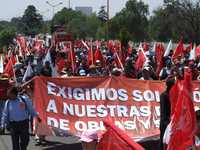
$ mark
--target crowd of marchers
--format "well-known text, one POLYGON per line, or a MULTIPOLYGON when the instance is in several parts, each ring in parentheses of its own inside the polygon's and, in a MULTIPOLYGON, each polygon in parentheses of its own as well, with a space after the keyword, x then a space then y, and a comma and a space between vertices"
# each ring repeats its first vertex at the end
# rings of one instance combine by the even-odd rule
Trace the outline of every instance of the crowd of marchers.
POLYGON ((129 42, 128 46, 124 47, 119 40, 114 40, 105 41, 101 40, 86 40, 64 41, 60 41, 50 36, 41 36, 37 35, 36 37, 32 38, 19 35, 14 40, 13 44, 7 49, 3 49, 0 60, 0 70, 1 76, 18 81, 18 83, 25 82, 35 76, 62 77, 80 76, 84 77, 87 76, 100 77, 113 75, 116 76, 124 76, 128 78, 144 80, 165 80, 169 78, 177 78, 182 79, 184 70, 183 72, 185 66, 189 67, 192 71, 192 76, 193 80, 198 80, 200 73, 200 58, 199 47, 191 44, 186 47, 181 39, 175 47, 171 40, 169 44, 165 44, 156 42, 151 43, 143 42, 136 44, 129 42))

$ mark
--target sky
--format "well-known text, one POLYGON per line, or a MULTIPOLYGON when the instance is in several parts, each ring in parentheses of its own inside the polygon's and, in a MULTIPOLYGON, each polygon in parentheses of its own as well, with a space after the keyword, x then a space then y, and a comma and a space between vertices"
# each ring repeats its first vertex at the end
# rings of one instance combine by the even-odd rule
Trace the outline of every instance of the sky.
MULTIPOLYGON (((46 2, 46 0, 1 0, 0 7, 0 20, 9 20, 13 17, 18 17, 23 15, 24 11, 28 5, 34 5, 37 9, 39 13, 43 15, 44 19, 47 20, 51 18, 53 13, 52 8, 46 2)), ((106 5, 107 0, 70 0, 70 3, 72 8, 74 8, 77 6, 89 6, 93 7, 93 11, 99 12, 98 11, 101 5, 106 5)), ((125 2, 126 4, 127 0, 110 0, 110 14, 111 18, 113 16, 123 8, 125 7, 125 2)), ((163 0, 142 0, 147 4, 148 4, 150 8, 150 12, 161 5, 163 0)), ((61 2, 63 3, 63 4, 55 8, 55 12, 59 11, 60 10, 64 7, 68 7, 69 1, 69 0, 47 0, 52 4, 57 4, 61 2)))

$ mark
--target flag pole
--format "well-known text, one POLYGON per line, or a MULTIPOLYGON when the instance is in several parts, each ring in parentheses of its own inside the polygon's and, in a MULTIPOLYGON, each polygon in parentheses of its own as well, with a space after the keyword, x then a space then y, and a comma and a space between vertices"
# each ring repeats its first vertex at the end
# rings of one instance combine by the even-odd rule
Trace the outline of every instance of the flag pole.
POLYGON ((121 61, 117 52, 115 52, 117 58, 119 62, 122 69, 122 71, 124 71, 124 67, 121 61))
POLYGON ((13 71, 14 79, 16 87, 17 85, 18 87, 18 84, 15 72, 13 65, 12 58, 11 59, 11 63, 13 71))
POLYGON ((71 62, 73 73, 75 73, 74 60, 72 50, 72 42, 70 42, 70 50, 71 62))
POLYGON ((92 65, 94 65, 94 61, 93 50, 93 43, 91 39, 91 51, 92 61, 92 65))

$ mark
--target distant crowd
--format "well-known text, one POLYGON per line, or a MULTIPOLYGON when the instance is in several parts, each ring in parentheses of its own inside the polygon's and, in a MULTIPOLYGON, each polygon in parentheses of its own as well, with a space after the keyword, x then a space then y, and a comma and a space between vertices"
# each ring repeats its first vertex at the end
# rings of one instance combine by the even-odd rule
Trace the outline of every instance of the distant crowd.
POLYGON ((193 80, 198 80, 200 77, 200 58, 197 52, 196 47, 191 44, 186 47, 181 40, 176 47, 173 47, 171 40, 167 46, 165 46, 161 43, 151 43, 143 42, 136 44, 129 42, 128 46, 124 47, 119 40, 102 41, 98 40, 87 40, 61 41, 60 40, 48 35, 43 36, 39 35, 33 38, 18 35, 11 46, 7 49, 3 50, 0 61, 4 63, 0 67, 1 76, 13 79, 20 83, 25 82, 38 75, 53 77, 60 77, 83 76, 81 77, 90 76, 95 77, 102 76, 124 76, 128 78, 144 80, 165 80, 169 78, 183 78, 184 67, 188 67, 192 70, 193 80))

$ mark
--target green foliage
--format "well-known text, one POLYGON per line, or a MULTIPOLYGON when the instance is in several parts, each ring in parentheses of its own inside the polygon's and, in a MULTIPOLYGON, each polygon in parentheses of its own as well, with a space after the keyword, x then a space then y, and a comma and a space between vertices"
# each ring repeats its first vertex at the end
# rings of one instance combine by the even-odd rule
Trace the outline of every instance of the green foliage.
POLYGON ((146 5, 141 1, 133 0, 129 0, 128 2, 127 0, 126 6, 122 11, 117 14, 116 15, 111 21, 110 28, 109 27, 110 35, 111 36, 115 35, 116 38, 120 37, 119 36, 119 29, 123 28, 127 28, 126 29, 132 37, 133 40, 138 41, 144 40, 148 38, 147 32, 148 26, 148 21, 147 17, 148 13, 148 5, 146 5), (115 33, 117 32, 118 34, 115 33))
POLYGON ((54 18, 53 19, 53 23, 57 25, 60 25, 65 27, 65 31, 72 33, 75 37, 76 38, 84 38, 91 37, 95 38, 96 36, 97 31, 99 26, 100 26, 100 22, 97 17, 96 14, 92 14, 91 16, 86 16, 80 12, 79 11, 75 11, 71 9, 63 8, 62 10, 55 14, 54 18))
POLYGON ((168 41, 172 38, 174 38, 173 36, 172 27, 173 29, 173 24, 171 23, 171 19, 169 19, 169 15, 167 18, 165 12, 166 11, 162 9, 164 8, 159 8, 158 10, 154 11, 154 16, 151 17, 149 21, 149 34, 150 34, 152 39, 154 40, 163 41, 167 42, 168 41))
POLYGON ((37 34, 41 32, 42 32, 43 26, 43 24, 44 26, 42 17, 39 13, 38 14, 36 9, 35 6, 31 5, 29 5, 26 9, 22 17, 18 17, 12 18, 10 23, 14 26, 16 27, 18 33, 23 33, 27 35, 32 35, 37 34))
POLYGON ((31 5, 29 5, 25 11, 23 16, 22 17, 21 21, 23 25, 23 29, 25 34, 32 35, 30 34, 35 34, 39 33, 38 30, 39 32, 41 28, 43 23, 43 19, 41 15, 39 13, 38 14, 36 9, 35 6, 31 5))
POLYGON ((10 24, 16 27, 18 33, 24 33, 24 26, 23 28, 24 25, 21 20, 23 18, 19 17, 16 17, 12 18, 10 23, 12 23, 10 24))
POLYGON ((70 19, 70 18, 75 17, 73 13, 73 10, 71 9, 63 8, 61 11, 57 12, 53 18, 53 23, 57 25, 57 24, 61 25, 65 25, 69 23, 70 19))
POLYGON ((97 34, 98 29, 101 25, 99 20, 96 15, 97 14, 92 14, 91 16, 87 17, 87 21, 86 19, 87 25, 87 33, 89 37, 91 37, 95 38, 96 36, 96 32, 97 34))
POLYGON ((15 38, 16 33, 16 29, 12 27, 8 27, 3 29, 0 31, 0 47, 1 49, 6 46, 7 48, 13 41, 14 36, 15 38))
POLYGON ((119 38, 123 46, 123 47, 128 48, 128 42, 130 41, 131 37, 127 29, 126 28, 122 28, 120 31, 120 38, 119 38))
POLYGON ((6 21, 0 21, 0 31, 3 30, 3 29, 11 26, 10 22, 6 21))
POLYGON ((171 39, 174 41, 178 41, 182 37, 185 42, 195 42, 196 44, 200 43, 200 1, 182 0, 164 0, 164 5, 153 12, 152 16, 149 16, 149 11, 148 6, 143 1, 133 0, 128 0, 124 8, 119 12, 112 18, 108 20, 106 11, 104 6, 102 6, 97 14, 95 13, 90 16, 87 16, 78 11, 72 10, 73 9, 64 8, 60 11, 56 13, 52 20, 44 22, 41 15, 38 13, 36 8, 32 5, 28 6, 23 15, 24 16, 12 18, 10 22, 6 21, 0 21, 0 46, 7 46, 8 42, 12 42, 11 37, 15 36, 15 28, 17 33, 23 33, 27 35, 41 33, 45 33, 50 31, 52 25, 60 25, 64 27, 65 31, 72 34, 76 38, 118 39, 122 40, 123 46, 126 47, 128 40, 132 40, 138 42, 146 40, 167 41, 171 39))
POLYGON ((150 20, 150 33, 152 33, 154 39, 156 40, 165 41, 171 38, 172 39, 178 41, 181 37, 183 38, 185 42, 191 42, 200 43, 200 5, 198 1, 184 0, 165 0, 164 7, 159 9, 155 11, 154 15, 150 20))
POLYGON ((96 38, 99 39, 106 39, 106 26, 104 25, 105 26, 100 26, 97 31, 96 34, 96 38))

